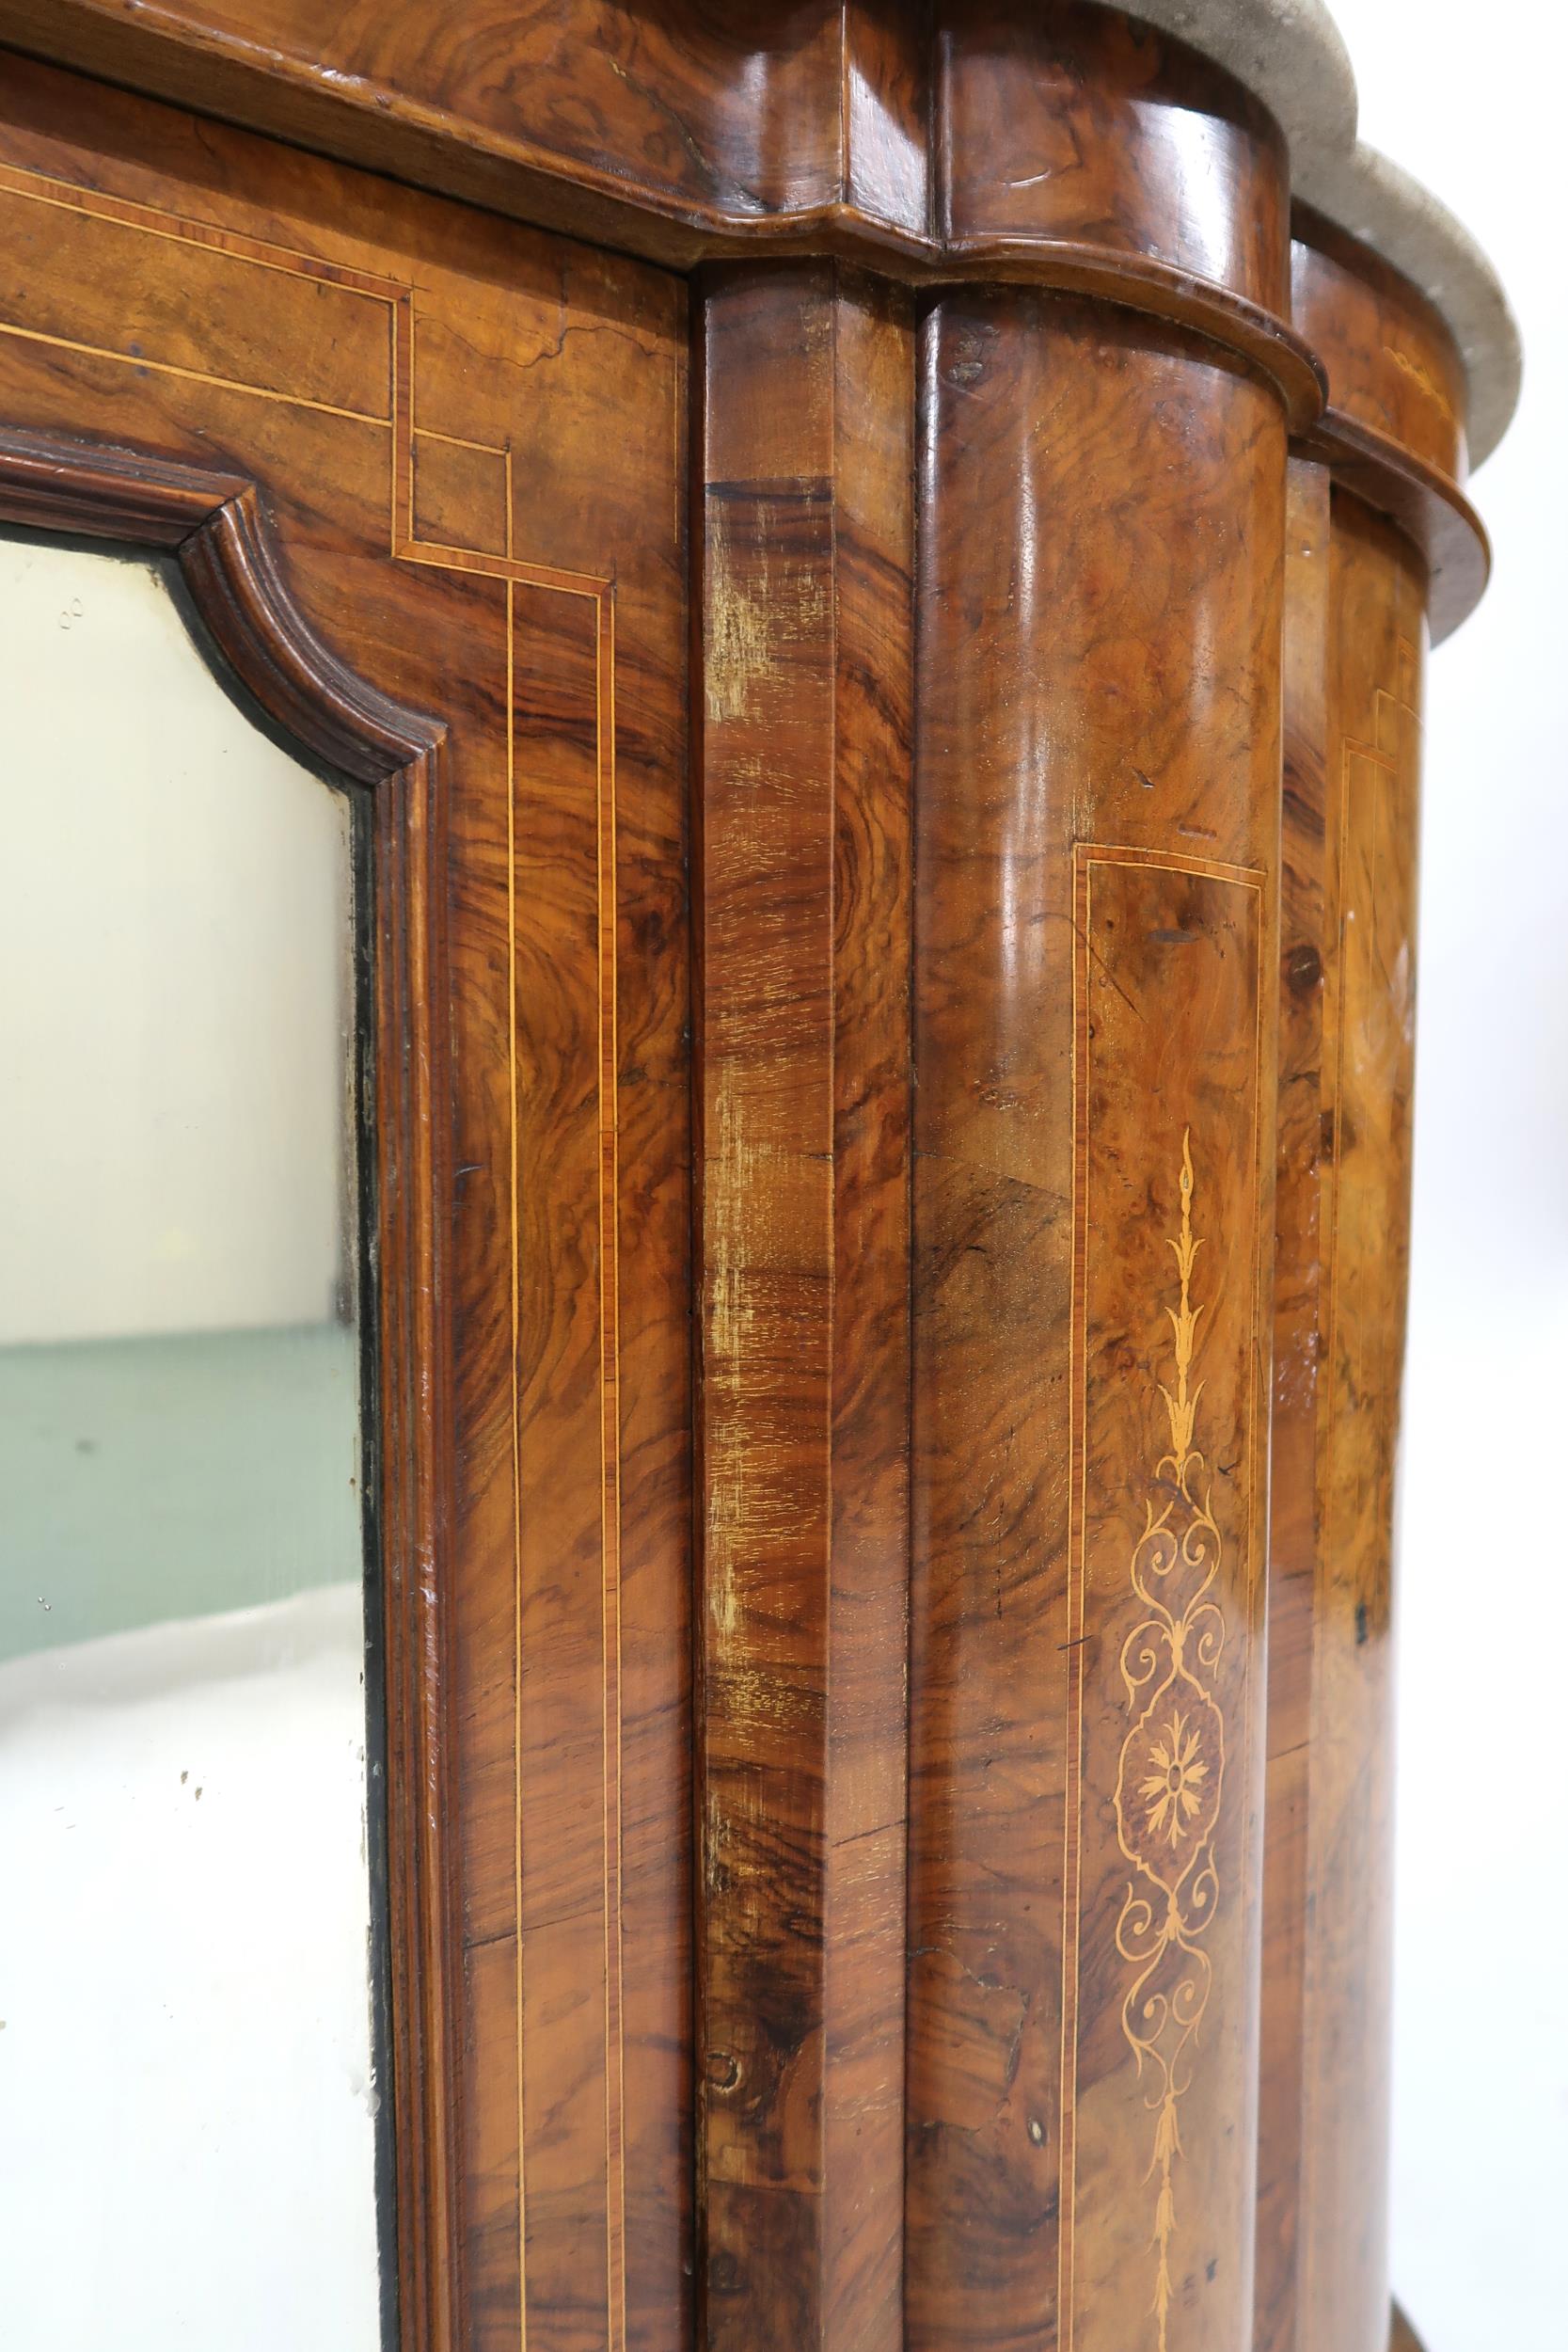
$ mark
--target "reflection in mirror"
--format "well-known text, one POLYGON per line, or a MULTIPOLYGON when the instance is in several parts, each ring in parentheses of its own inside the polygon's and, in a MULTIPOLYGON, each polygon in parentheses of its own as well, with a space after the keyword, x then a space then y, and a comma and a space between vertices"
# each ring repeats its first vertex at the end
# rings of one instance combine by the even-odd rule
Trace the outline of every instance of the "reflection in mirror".
POLYGON ((0 2316, 8 2352, 372 2352, 380 2342, 371 1861, 378 1834, 367 1753, 359 1245, 356 1156, 356 934, 352 805, 256 727, 207 669, 159 568, 94 550, 0 536, 0 2316))

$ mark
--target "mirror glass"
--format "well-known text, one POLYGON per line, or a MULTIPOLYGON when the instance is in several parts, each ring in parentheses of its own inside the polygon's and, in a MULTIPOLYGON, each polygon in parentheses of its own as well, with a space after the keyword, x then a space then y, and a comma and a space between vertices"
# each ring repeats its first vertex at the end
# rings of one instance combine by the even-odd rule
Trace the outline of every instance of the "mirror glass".
POLYGON ((382 2340, 377 2181, 378 1708, 367 1705, 364 1377, 356 1136, 362 957, 353 803, 272 740, 220 684, 183 620, 172 579, 157 564, 21 535, 0 536, 0 2337, 11 2352, 372 2352, 382 2340))

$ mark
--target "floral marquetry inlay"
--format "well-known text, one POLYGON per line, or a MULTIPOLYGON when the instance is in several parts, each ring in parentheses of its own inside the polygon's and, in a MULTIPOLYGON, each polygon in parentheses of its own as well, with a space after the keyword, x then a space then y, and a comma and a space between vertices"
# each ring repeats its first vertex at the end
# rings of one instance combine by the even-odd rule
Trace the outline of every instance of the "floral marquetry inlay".
POLYGON ((1181 2149, 1179 2106, 1191 2081, 1213 1967, 1201 1943, 1217 1908, 1219 1886, 1212 1848, 1224 1777, 1224 1722, 1210 1685, 1225 1644, 1225 1622, 1213 1592, 1225 1548, 1212 1507, 1212 1482, 1196 1433, 1203 1383, 1191 1381, 1203 1307, 1193 1300, 1193 1277, 1202 1241, 1192 1230, 1195 1185, 1190 1132, 1182 1139, 1180 1234, 1167 1238, 1179 1279, 1179 1304, 1166 1307, 1174 1345, 1174 1383, 1160 1384, 1169 1444, 1155 1462, 1143 1530, 1132 1550, 1129 1576, 1143 1613, 1121 1645, 1120 1665, 1128 1708, 1137 1712, 1122 1747, 1115 1795, 1121 1851, 1134 1867, 1117 1927, 1117 1949, 1135 1973, 1122 2003, 1121 2024, 1140 2077, 1148 2077, 1153 2128, 1149 2180, 1156 2185, 1152 2242, 1156 2265, 1152 2308, 1161 2352, 1165 2352, 1172 2289, 1170 2249, 1177 2228, 1175 2178, 1181 2149))

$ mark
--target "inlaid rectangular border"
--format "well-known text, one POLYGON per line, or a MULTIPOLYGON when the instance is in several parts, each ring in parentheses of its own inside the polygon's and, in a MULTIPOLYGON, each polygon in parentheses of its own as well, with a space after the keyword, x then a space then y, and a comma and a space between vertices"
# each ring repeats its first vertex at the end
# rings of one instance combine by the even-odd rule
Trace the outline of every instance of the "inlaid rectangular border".
MULTIPOLYGON (((388 307, 386 403, 359 411, 1 321, 0 335, 227 391, 338 416, 388 435, 388 554, 393 561, 458 571, 505 584, 515 1664, 520 1705, 522 1517, 517 1433, 520 1400, 516 1345, 521 1271, 515 1207, 519 1171, 516 1123, 515 588, 517 584, 594 602, 596 649, 599 1407, 601 1454, 604 1911, 605 1912, 607 2075, 605 2099, 607 2352, 624 2352, 626 2339, 623 1963, 621 1946, 620 1400, 619 1400, 618 1146, 614 583, 609 576, 521 561, 513 552, 512 450, 445 432, 416 417, 417 290, 410 284, 64 180, 0 162, 0 194, 93 218, 255 267, 336 286, 388 307), (414 512, 415 435, 479 450, 502 459, 505 469, 507 552, 500 556, 420 540, 415 535, 414 512)), ((525 1967, 521 1899, 524 1789, 516 1783, 519 2352, 527 2352, 526 2133, 523 2130, 525 1967)))
MULTIPOLYGON (((1058 2197, 1057 2352, 1072 2352, 1075 2329, 1074 2240, 1076 2216, 1076 2084, 1080 1979, 1086 1484, 1088 1185, 1090 1041, 1088 1012, 1093 868, 1118 866, 1191 874, 1252 891, 1259 898, 1252 1161, 1254 1199, 1261 1198, 1262 1090, 1267 928, 1261 902, 1268 877, 1259 869, 1190 854, 1077 840, 1072 846, 1072 1096, 1069 1515, 1066 1674, 1067 1765, 1064 1813, 1062 1996, 1058 2197)), ((1246 1587, 1250 1620, 1256 1615, 1260 1519, 1258 1470, 1257 1365, 1248 1385, 1246 1453, 1248 1466, 1246 1587)), ((1254 1665, 1250 1653, 1244 1680, 1243 1757, 1250 1759, 1254 1665)), ((1253 1346, 1263 1304, 1262 1252, 1254 1249, 1253 1346)), ((1244 1843, 1243 1912, 1250 1907, 1251 1838, 1244 1843)))

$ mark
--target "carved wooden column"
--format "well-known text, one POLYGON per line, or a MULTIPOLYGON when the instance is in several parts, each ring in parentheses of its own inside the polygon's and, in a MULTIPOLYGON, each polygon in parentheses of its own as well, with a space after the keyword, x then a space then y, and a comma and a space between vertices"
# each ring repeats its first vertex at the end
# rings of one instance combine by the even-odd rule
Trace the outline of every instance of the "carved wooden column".
POLYGON ((1485 537, 1463 493, 1466 378, 1449 329, 1414 285, 1316 213, 1298 213, 1293 248, 1293 315, 1327 366, 1330 407, 1291 469, 1288 571, 1277 1287, 1272 1519, 1268 1820, 1256 2344, 1259 2352, 1382 2352, 1390 2338, 1387 2217, 1394 1474, 1404 1336, 1409 1229, 1421 681, 1429 623, 1439 637, 1465 616, 1485 582, 1485 537))
POLYGON ((818 2344, 897 2352, 902 2200, 907 1580, 911 622, 913 327, 909 295, 828 262, 721 268, 701 280, 698 371, 703 698, 699 744, 703 1475, 701 2088, 706 2343, 742 2352, 818 2344))
POLYGON ((1013 9, 947 55, 954 202, 971 234, 1005 232, 1045 284, 943 289, 923 325, 915 965, 914 1449, 908 2344, 933 2352, 1053 2343, 1083 2352, 1243 2352, 1249 2342, 1263 1715, 1262 1639, 1272 1227, 1280 650, 1287 430, 1316 413, 1313 374, 1287 331, 1286 150, 1275 125, 1226 75, 1117 19, 1079 12, 1013 9))

